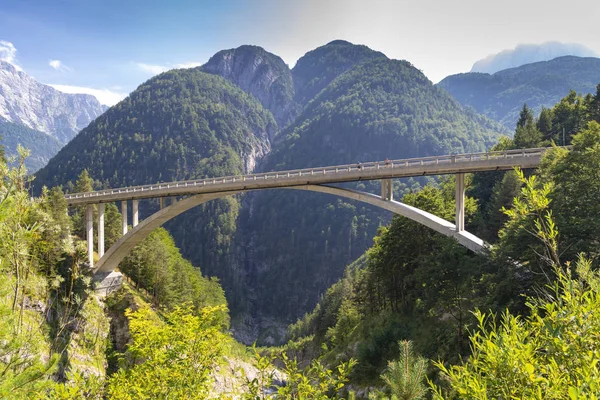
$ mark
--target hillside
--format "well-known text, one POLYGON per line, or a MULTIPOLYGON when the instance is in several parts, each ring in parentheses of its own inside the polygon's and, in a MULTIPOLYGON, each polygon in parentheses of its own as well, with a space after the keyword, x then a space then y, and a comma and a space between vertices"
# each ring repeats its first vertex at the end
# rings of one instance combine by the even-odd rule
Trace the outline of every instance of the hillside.
MULTIPOLYGON (((362 64, 342 74, 315 97, 291 126, 281 133, 262 169, 267 171, 378 160, 472 151, 484 151, 492 145, 497 137, 494 123, 464 109, 452 98, 437 88, 419 71, 407 62, 380 58, 362 64)), ((390 215, 375 209, 328 195, 283 190, 256 193, 242 220, 244 247, 251 249, 245 259, 248 286, 252 288, 254 310, 278 319, 290 320, 299 316, 315 304, 322 292, 342 275, 344 267, 361 255, 370 245, 379 225, 388 220, 390 215)), ((396 196, 418 186, 415 179, 396 184, 396 196)), ((366 182, 351 186, 377 194, 379 186, 366 182)))
MULTIPOLYGON (((143 84, 127 98, 98 118, 68 144, 38 173, 34 184, 37 190, 43 185, 63 185, 73 191, 73 184, 82 170, 87 169, 100 186, 117 187, 155 182, 249 173, 254 169, 256 162, 270 150, 270 137, 275 134, 276 124, 270 112, 266 111, 257 100, 222 78, 196 69, 170 71, 157 76, 143 84)), ((233 280, 228 278, 227 257, 230 252, 231 237, 237 228, 236 220, 240 206, 239 198, 233 197, 211 202, 188 212, 168 225, 169 229, 185 257, 205 269, 208 274, 221 276, 226 290, 233 280)), ((142 218, 158 208, 157 200, 140 202, 140 212, 142 218)))
POLYGON ((310 51, 298 60, 292 71, 294 81, 295 93, 294 97, 297 103, 304 106, 312 99, 334 79, 344 72, 357 65, 369 60, 381 58, 388 58, 382 53, 371 49, 363 45, 356 45, 343 40, 336 40, 310 51))
POLYGON ((34 173, 45 165, 60 149, 62 145, 59 141, 48 135, 42 132, 31 129, 24 126, 9 122, 0 118, 0 143, 5 149, 6 157, 17 156, 17 147, 19 144, 25 148, 30 150, 30 154, 25 161, 25 165, 29 173, 34 173))
POLYGON ((42 84, 24 72, 19 70, 8 62, 0 61, 0 118, 43 132, 55 138, 64 145, 93 120, 104 112, 104 108, 94 96, 83 94, 69 94, 63 93, 47 85, 42 84))
POLYGON ((551 107, 563 97, 573 90, 579 93, 595 93, 596 86, 600 80, 600 58, 565 56, 548 61, 538 62, 500 71, 493 74, 481 73, 467 73, 448 76, 437 85, 444 89, 465 106, 471 106, 478 112, 500 122, 510 129, 513 130, 524 102, 538 114, 543 107, 551 107))

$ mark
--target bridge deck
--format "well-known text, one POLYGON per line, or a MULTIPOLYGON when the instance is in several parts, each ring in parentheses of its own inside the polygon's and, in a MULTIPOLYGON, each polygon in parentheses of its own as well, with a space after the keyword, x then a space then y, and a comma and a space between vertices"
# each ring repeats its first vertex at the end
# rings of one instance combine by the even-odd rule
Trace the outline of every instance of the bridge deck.
POLYGON ((235 192, 271 188, 281 188, 305 185, 319 185, 354 181, 463 173, 497 170, 507 170, 514 167, 527 168, 534 168, 538 166, 542 155, 548 148, 529 149, 495 152, 449 155, 407 159, 364 163, 261 173, 257 174, 211 178, 174 182, 161 183, 97 191, 93 192, 69 194, 65 196, 69 205, 93 204, 126 200, 209 193, 235 192))

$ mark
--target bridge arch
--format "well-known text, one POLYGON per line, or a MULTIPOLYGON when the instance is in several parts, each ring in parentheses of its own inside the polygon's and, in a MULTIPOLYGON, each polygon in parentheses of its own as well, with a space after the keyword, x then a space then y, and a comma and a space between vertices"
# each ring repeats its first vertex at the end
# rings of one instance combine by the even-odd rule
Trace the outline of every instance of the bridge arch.
MULTIPOLYGON (((446 236, 453 237, 463 246, 475 252, 484 252, 488 246, 483 240, 463 230, 457 230, 455 225, 430 213, 394 200, 385 200, 381 197, 373 194, 330 186, 314 185, 289 186, 285 189, 304 190, 334 195, 370 204, 403 216, 422 224, 446 236)), ((144 240, 153 230, 161 226, 166 222, 192 208, 209 201, 240 193, 240 191, 225 192, 195 195, 181 200, 162 209, 145 219, 114 243, 95 265, 94 274, 104 275, 112 272, 137 244, 144 240)))

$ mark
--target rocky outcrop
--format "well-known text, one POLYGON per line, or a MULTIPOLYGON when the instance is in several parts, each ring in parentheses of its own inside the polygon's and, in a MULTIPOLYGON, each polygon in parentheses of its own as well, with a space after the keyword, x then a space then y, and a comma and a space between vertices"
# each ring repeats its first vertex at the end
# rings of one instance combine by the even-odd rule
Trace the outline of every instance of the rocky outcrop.
POLYGON ((262 47, 246 45, 233 49, 224 50, 217 53, 204 65, 200 67, 203 71, 221 76, 235 84, 258 99, 265 108, 271 111, 280 129, 288 125, 297 114, 298 108, 293 102, 294 87, 291 72, 289 68, 280 57, 266 51, 262 47))
POLYGON ((0 118, 43 132, 57 139, 64 145, 71 140, 79 131, 87 126, 90 122, 103 113, 105 109, 94 96, 83 94, 69 94, 63 93, 47 85, 43 84, 6 62, 0 61, 0 118))

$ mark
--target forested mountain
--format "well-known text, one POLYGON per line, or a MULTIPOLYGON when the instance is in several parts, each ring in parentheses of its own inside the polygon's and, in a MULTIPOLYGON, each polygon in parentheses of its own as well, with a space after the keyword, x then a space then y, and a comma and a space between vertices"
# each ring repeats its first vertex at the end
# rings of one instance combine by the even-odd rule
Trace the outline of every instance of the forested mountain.
POLYGON ((258 99, 265 108, 273 114, 280 128, 284 127, 294 119, 298 110, 293 101, 294 88, 291 71, 281 58, 257 46, 244 45, 235 49, 223 50, 214 55, 207 63, 200 67, 202 71, 219 75, 232 82, 258 99))
MULTIPOLYGON (((437 88, 419 71, 407 62, 380 57, 359 65, 343 73, 315 97, 291 126, 286 129, 265 161, 264 170, 279 170, 398 158, 472 151, 486 151, 497 139, 492 122, 465 110, 452 98, 437 88)), ((379 225, 388 219, 390 215, 359 203, 350 202, 328 195, 283 190, 256 193, 242 226, 250 228, 243 237, 252 241, 244 247, 253 249, 246 259, 251 280, 247 284, 252 287, 256 305, 264 313, 287 319, 300 315, 317 300, 319 295, 341 275, 344 267, 362 254, 369 245, 379 225)), ((376 192, 380 189, 369 182, 352 185, 358 189, 376 192)), ((404 182, 395 187, 398 194, 409 189, 404 182)))
POLYGON ((500 71, 493 74, 481 73, 467 73, 448 76, 437 85, 446 90, 464 106, 470 106, 479 112, 503 124, 510 129, 514 129, 522 106, 525 102, 538 114, 542 107, 551 107, 571 90, 581 93, 594 93, 596 85, 600 80, 600 58, 586 57, 564 56, 548 61, 538 62, 500 71))
POLYGON ((42 132, 31 129, 25 126, 9 122, 0 118, 0 145, 4 146, 7 157, 17 156, 17 148, 19 144, 30 151, 30 155, 25 159, 25 165, 30 173, 35 172, 45 165, 60 149, 63 145, 58 140, 42 132))
POLYGON ((95 118, 103 113, 104 108, 93 95, 81 94, 69 94, 63 93, 47 85, 40 83, 8 62, 0 61, 0 118, 46 133, 64 144, 73 138, 79 131, 85 127, 95 118))
MULTIPOLYGON (((483 151, 496 142, 501 126, 464 108, 407 62, 390 60, 381 53, 342 41, 335 41, 306 54, 292 71, 295 86, 289 87, 289 76, 279 58, 253 45, 218 53, 204 67, 187 70, 174 70, 151 79, 85 129, 37 174, 36 188, 63 184, 67 190, 85 167, 100 186, 115 187, 153 182, 226 175, 252 171, 261 157, 260 170, 270 170, 469 151, 483 151), (280 110, 272 100, 281 94, 284 100, 304 107, 294 122, 276 135, 277 126, 270 110, 280 110)), ((280 323, 296 318, 315 304, 321 292, 340 277, 344 267, 369 246, 378 226, 390 216, 364 206, 317 194, 276 191, 229 198, 208 203, 166 224, 184 256, 209 274, 220 278, 232 310, 232 325, 239 329, 242 320, 255 321, 265 317, 280 323)), ((395 187, 398 194, 420 185, 412 180, 395 187)), ((157 207, 157 202, 142 202, 142 217, 157 207)), ((358 188, 377 192, 375 185, 361 184, 358 188)), ((245 339, 253 342, 258 333, 254 323, 253 334, 245 339)))
POLYGON ((295 89, 295 99, 300 105, 304 106, 333 80, 347 70, 368 60, 379 58, 387 58, 383 53, 375 51, 363 45, 356 45, 343 40, 336 40, 314 50, 310 51, 298 60, 292 71, 295 89))

